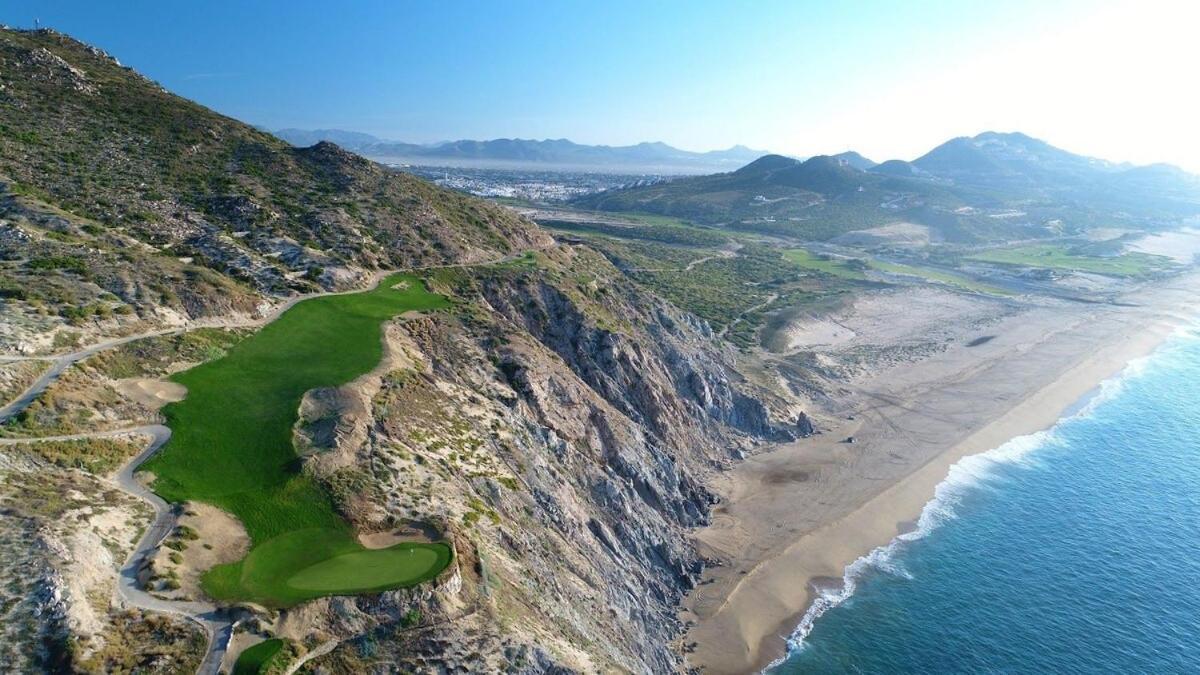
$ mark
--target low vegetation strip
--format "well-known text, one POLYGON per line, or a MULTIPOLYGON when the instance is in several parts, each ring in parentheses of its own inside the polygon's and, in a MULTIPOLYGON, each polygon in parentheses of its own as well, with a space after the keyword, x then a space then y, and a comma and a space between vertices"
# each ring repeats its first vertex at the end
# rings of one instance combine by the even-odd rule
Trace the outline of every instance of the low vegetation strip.
POLYGON ((1108 256, 1095 256, 1078 253, 1065 246, 1050 244, 1040 244, 990 250, 971 256, 970 260, 1006 265, 1092 273, 1125 277, 1137 277, 1170 270, 1174 265, 1169 257, 1137 252, 1108 256))
POLYGON ((855 259, 840 259, 827 256, 815 255, 805 249, 788 249, 783 252, 783 258, 803 268, 847 279, 860 280, 866 280, 864 272, 865 264, 855 259))
POLYGON ((169 501, 199 500, 219 506, 242 520, 253 544, 244 560, 212 569, 204 578, 204 589, 217 600, 249 600, 272 606, 288 606, 313 597, 374 591, 414 584, 436 575, 450 561, 450 550, 443 544, 423 544, 430 552, 419 557, 429 565, 396 565, 389 576, 377 569, 394 563, 414 545, 402 545, 398 549, 367 550, 356 542, 352 528, 335 512, 329 496, 313 478, 301 472, 291 437, 302 395, 312 388, 341 385, 371 370, 382 358, 381 325, 405 311, 448 307, 448 300, 427 290, 418 278, 394 274, 373 290, 354 294, 326 296, 303 301, 255 334, 232 346, 225 356, 172 377, 189 391, 186 399, 162 408, 173 435, 163 450, 140 468, 155 475, 154 490, 169 501), (361 554, 301 578, 322 577, 321 587, 298 588, 289 581, 308 568, 353 553, 361 554))
POLYGON ((932 282, 955 287, 972 292, 1002 296, 1012 295, 1011 291, 989 284, 979 282, 964 276, 928 267, 923 267, 873 260, 869 262, 871 268, 885 273, 913 276, 932 282))

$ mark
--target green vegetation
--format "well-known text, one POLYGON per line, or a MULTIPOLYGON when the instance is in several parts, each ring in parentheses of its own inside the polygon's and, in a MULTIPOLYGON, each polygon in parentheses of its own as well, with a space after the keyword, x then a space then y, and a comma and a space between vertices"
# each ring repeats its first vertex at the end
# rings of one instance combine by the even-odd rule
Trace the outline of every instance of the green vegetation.
POLYGON ((86 275, 88 270, 85 260, 78 258, 63 256, 54 256, 43 258, 36 258, 29 260, 27 264, 30 269, 53 270, 63 270, 72 272, 82 275, 86 275))
POLYGON ((128 440, 111 438, 93 438, 89 439, 54 441, 38 441, 16 446, 21 450, 61 468, 79 468, 98 475, 103 475, 116 469, 122 463, 141 449, 140 445, 128 440))
POLYGON ((1170 259, 1162 256, 1133 252, 1107 257, 1088 256, 1062 245, 1050 244, 1042 244, 990 250, 968 257, 972 260, 1007 265, 1085 272, 1124 277, 1144 276, 1169 270, 1174 266, 1170 259))
POLYGON ((795 268, 780 256, 778 250, 764 246, 748 245, 731 258, 717 258, 688 270, 652 271, 633 272, 630 276, 636 281, 651 289, 676 305, 709 321, 718 329, 726 326, 748 308, 763 303, 789 281, 799 280, 795 268))
POLYGON ((429 292, 418 278, 394 274, 374 290, 348 295, 326 296, 301 302, 257 333, 232 346, 226 356, 172 377, 189 390, 186 400, 162 408, 174 436, 161 452, 141 467, 155 475, 154 490, 170 501, 200 500, 217 505, 240 518, 252 540, 251 552, 241 562, 215 567, 202 580, 207 593, 220 600, 251 600, 271 606, 287 606, 322 595, 368 592, 418 583, 435 575, 450 561, 450 549, 442 544, 421 545, 433 553, 421 557, 430 564, 422 570, 411 564, 389 576, 379 573, 378 566, 396 562, 397 553, 413 545, 370 552, 358 545, 351 527, 336 513, 330 496, 316 480, 300 471, 291 438, 301 396, 311 388, 342 384, 370 370, 382 359, 381 323, 405 311, 448 307, 447 299, 429 292), (297 574, 304 583, 301 588, 292 583, 297 574), (319 588, 305 580, 324 579, 319 588), (341 563, 320 566, 337 557, 341 563), (315 565, 321 572, 304 572, 315 565))
POLYGON ((97 370, 107 377, 115 379, 158 375, 168 370, 173 363, 195 363, 215 360, 225 355, 230 347, 245 337, 248 331, 239 329, 201 328, 173 335, 167 335, 136 340, 99 353, 86 361, 86 366, 97 370))
POLYGON ((266 672, 272 663, 273 659, 280 653, 284 645, 283 639, 274 638, 256 644, 246 649, 238 656, 233 669, 233 675, 259 675, 266 672))
POLYGON ((1004 289, 984 283, 975 281, 965 276, 932 268, 873 260, 869 262, 871 268, 888 273, 914 276, 922 278, 928 281, 944 284, 973 292, 995 295, 1012 295, 1012 293, 1004 289))
POLYGON ((402 544, 380 551, 353 551, 325 559, 294 574, 287 582, 291 587, 306 591, 329 592, 344 592, 347 579, 354 579, 361 591, 380 590, 404 584, 412 579, 424 577, 432 570, 440 570, 449 563, 449 549, 445 547, 431 547, 418 544, 402 544))
POLYGON ((664 269, 682 269, 702 258, 718 255, 715 249, 675 245, 643 240, 628 240, 598 235, 588 235, 583 238, 588 244, 602 253, 620 269, 626 271, 664 269))
POLYGON ((634 211, 629 211, 625 212, 617 212, 610 214, 645 225, 674 226, 690 227, 694 225, 688 220, 677 217, 658 214, 654 214, 642 213, 634 211))
POLYGON ((807 269, 847 279, 862 280, 866 278, 863 272, 864 264, 857 260, 839 259, 826 256, 817 256, 804 249, 791 249, 783 251, 783 257, 788 261, 807 269))

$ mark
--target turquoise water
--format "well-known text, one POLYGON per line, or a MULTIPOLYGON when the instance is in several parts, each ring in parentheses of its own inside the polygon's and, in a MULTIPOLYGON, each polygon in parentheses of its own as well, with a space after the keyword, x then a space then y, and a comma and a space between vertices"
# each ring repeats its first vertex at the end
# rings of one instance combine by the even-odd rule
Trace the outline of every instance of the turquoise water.
POLYGON ((774 668, 774 673, 1200 673, 1200 338, 1191 334, 1173 339, 1151 357, 1131 365, 1121 378, 1106 383, 1087 406, 1049 431, 1017 439, 993 452, 960 461, 926 509, 918 531, 856 563, 847 573, 849 593, 829 594, 798 629, 788 660, 774 668))

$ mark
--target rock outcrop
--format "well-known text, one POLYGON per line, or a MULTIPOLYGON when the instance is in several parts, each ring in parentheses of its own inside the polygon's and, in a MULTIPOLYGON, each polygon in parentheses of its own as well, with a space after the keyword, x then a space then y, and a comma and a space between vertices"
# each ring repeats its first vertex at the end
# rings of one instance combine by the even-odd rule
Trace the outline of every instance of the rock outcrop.
POLYGON ((404 355, 403 365, 386 375, 370 406, 369 438, 331 451, 356 455, 356 467, 379 487, 367 498, 356 492, 355 521, 362 530, 388 530, 409 519, 433 523, 456 544, 456 568, 432 588, 385 594, 376 601, 361 599, 335 616, 328 613, 338 601, 321 601, 284 613, 280 626, 312 626, 342 641, 338 648, 314 662, 339 670, 367 669, 383 661, 414 672, 512 672, 599 671, 669 672, 680 666, 672 641, 680 634, 675 605, 697 583, 702 564, 685 533, 707 522, 715 498, 703 487, 706 474, 724 467, 765 438, 794 434, 795 423, 777 425, 751 386, 739 379, 724 349, 693 319, 630 286, 603 258, 588 249, 563 247, 547 251, 531 269, 501 266, 439 277, 462 303, 458 311, 399 321, 389 329, 389 352, 404 355))

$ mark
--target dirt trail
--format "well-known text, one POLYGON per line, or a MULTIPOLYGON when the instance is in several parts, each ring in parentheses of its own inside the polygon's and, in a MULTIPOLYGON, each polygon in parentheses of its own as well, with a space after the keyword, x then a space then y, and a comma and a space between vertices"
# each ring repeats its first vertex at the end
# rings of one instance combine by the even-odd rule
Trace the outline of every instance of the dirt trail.
POLYGON ((776 300, 779 296, 773 293, 768 296, 764 301, 753 306, 743 311, 731 322, 724 327, 717 335, 718 338, 724 338, 728 331, 733 328, 742 321, 747 314, 757 311, 769 305, 776 300))
POLYGON ((207 602, 165 600, 156 597, 140 588, 137 581, 138 572, 152 553, 171 532, 175 526, 176 514, 166 502, 138 482, 133 476, 137 468, 167 442, 171 435, 170 429, 162 425, 147 425, 119 430, 26 439, 0 439, 0 446, 53 441, 68 441, 136 435, 147 436, 150 440, 142 451, 124 464, 111 480, 119 489, 148 503, 154 509, 154 517, 119 570, 114 604, 180 616, 197 624, 204 630, 209 642, 205 656, 196 673, 203 675, 216 675, 232 634, 232 617, 215 605, 207 602))

